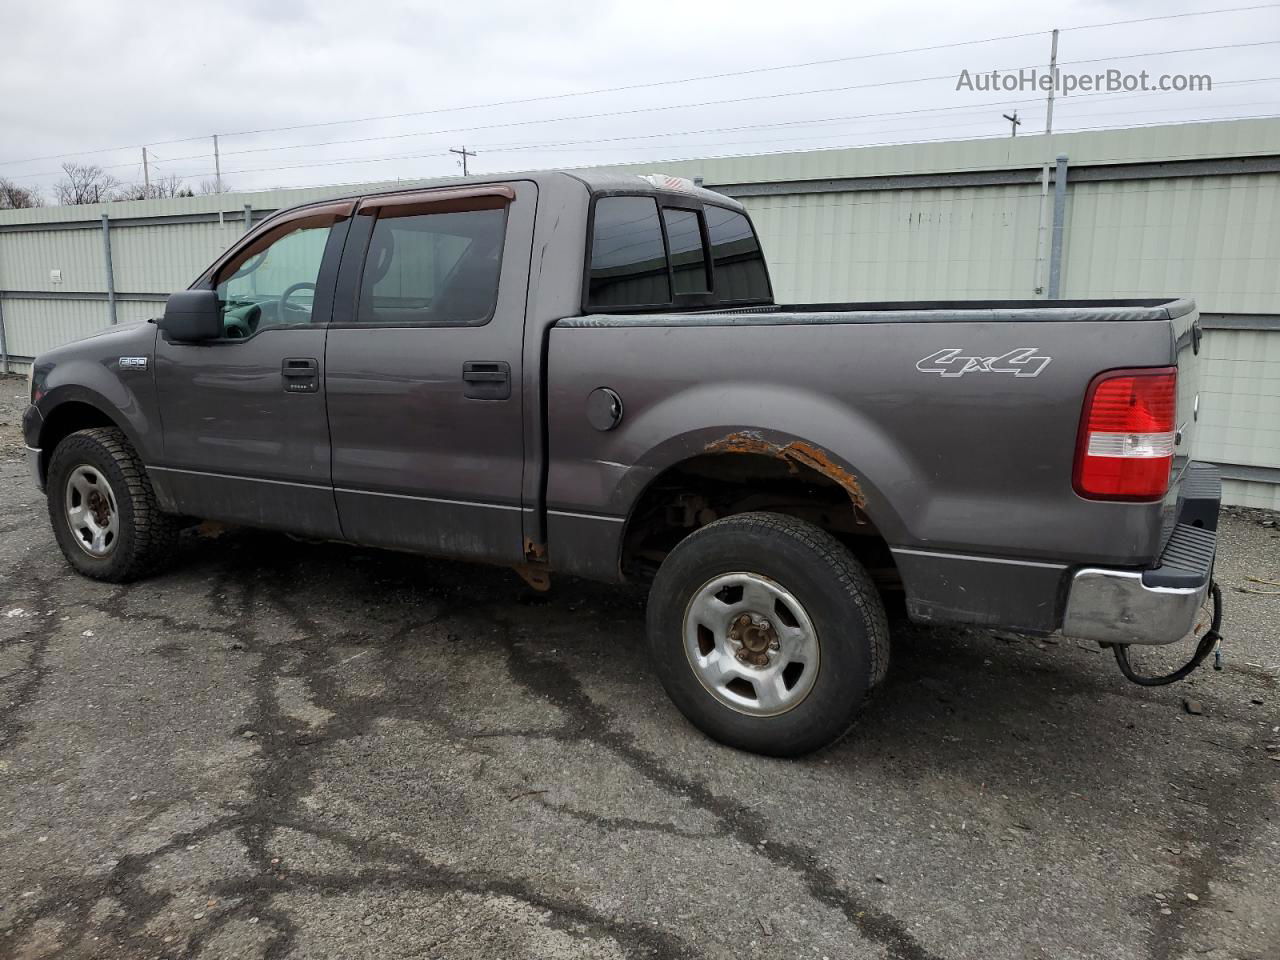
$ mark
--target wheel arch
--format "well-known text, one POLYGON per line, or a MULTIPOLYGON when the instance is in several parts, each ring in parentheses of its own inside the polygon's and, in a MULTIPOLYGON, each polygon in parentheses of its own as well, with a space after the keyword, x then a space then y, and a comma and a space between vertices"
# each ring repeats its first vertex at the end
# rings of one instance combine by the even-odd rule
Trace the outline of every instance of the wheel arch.
POLYGON ((775 512, 808 520, 843 540, 884 585, 898 580, 885 529, 896 530, 899 520, 886 499, 856 468, 818 444, 782 431, 746 429, 702 430, 666 441, 653 450, 628 472, 632 490, 617 544, 619 568, 626 577, 639 572, 700 527, 725 516, 758 511, 775 512))
POLYGON ((47 479, 49 463, 55 449, 66 437, 80 430, 95 427, 114 427, 122 432, 134 449, 138 449, 137 437, 126 419, 115 413, 113 406, 101 395, 88 388, 79 386, 64 386, 50 392, 41 404, 42 419, 39 432, 40 465, 42 481, 47 479))

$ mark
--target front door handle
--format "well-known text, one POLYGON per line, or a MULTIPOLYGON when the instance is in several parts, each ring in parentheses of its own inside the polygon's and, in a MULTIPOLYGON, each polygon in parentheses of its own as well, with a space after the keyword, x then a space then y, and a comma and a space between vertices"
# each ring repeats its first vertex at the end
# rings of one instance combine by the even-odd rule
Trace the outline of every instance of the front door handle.
POLYGON ((281 369, 284 392, 292 393, 313 393, 318 391, 319 381, 319 367, 318 360, 314 358, 284 358, 281 369))
POLYGON ((463 365, 464 396, 471 399, 492 400, 509 400, 511 389, 510 363, 501 361, 467 361, 463 365))

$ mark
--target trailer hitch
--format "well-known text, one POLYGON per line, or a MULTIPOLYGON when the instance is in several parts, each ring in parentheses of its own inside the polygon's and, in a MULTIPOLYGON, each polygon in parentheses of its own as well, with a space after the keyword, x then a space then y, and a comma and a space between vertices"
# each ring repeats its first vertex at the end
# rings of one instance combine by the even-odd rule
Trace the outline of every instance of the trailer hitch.
POLYGON ((1110 644, 1121 672, 1127 679, 1136 684, 1150 687, 1166 685, 1182 680, 1203 663, 1210 653, 1214 653, 1214 670, 1222 671, 1221 640, 1220 630, 1222 621, 1222 595, 1217 583, 1213 581, 1210 586, 1210 594, 1212 601, 1212 613, 1209 629, 1201 636, 1195 652, 1189 661, 1179 668, 1167 674, 1158 676, 1144 676, 1135 672, 1129 660, 1127 644, 1110 644))

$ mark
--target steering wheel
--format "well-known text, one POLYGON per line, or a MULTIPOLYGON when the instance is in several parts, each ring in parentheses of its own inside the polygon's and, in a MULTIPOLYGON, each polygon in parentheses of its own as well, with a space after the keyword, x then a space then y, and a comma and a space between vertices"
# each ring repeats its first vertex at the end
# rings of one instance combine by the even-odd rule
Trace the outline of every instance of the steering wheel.
POLYGON ((304 289, 309 289, 314 293, 316 285, 310 282, 300 282, 290 285, 282 294, 279 301, 279 322, 284 324, 286 311, 291 311, 302 316, 304 313, 308 322, 311 316, 311 309, 297 305, 293 305, 289 303, 291 296, 304 289))
POLYGON ((261 308, 255 304, 248 307, 233 311, 229 310, 224 315, 224 337, 228 339, 245 339, 253 335, 257 330, 261 317, 261 308))

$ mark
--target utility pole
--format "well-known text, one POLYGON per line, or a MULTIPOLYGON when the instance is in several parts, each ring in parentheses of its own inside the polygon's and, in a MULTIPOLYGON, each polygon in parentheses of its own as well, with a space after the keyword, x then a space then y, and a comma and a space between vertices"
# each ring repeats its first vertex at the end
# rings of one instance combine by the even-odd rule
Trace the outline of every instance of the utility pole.
POLYGON ((1055 93, 1059 31, 1056 27, 1052 32, 1051 49, 1049 72, 1051 83, 1048 93, 1047 102, 1045 134, 1048 135, 1052 133, 1053 112, 1055 93))
POLYGON ((215 165, 215 184, 217 193, 222 194, 222 183, 220 165, 220 158, 218 136, 216 134, 212 136, 215 165))
POLYGON ((477 155, 475 152, 468 151, 465 145, 459 149, 450 148, 449 153, 458 154, 462 157, 461 163, 464 177, 468 175, 468 167, 467 163, 468 157, 473 157, 477 155))
POLYGON ((144 177, 144 198, 150 198, 151 194, 150 189, 149 170, 147 149, 144 145, 142 148, 142 166, 144 177))
POLYGON ((1018 117, 1016 109, 1012 115, 1002 114, 1003 118, 1011 122, 1012 127, 1011 132, 1011 137, 1016 137, 1017 128, 1021 125, 1022 121, 1018 117))

